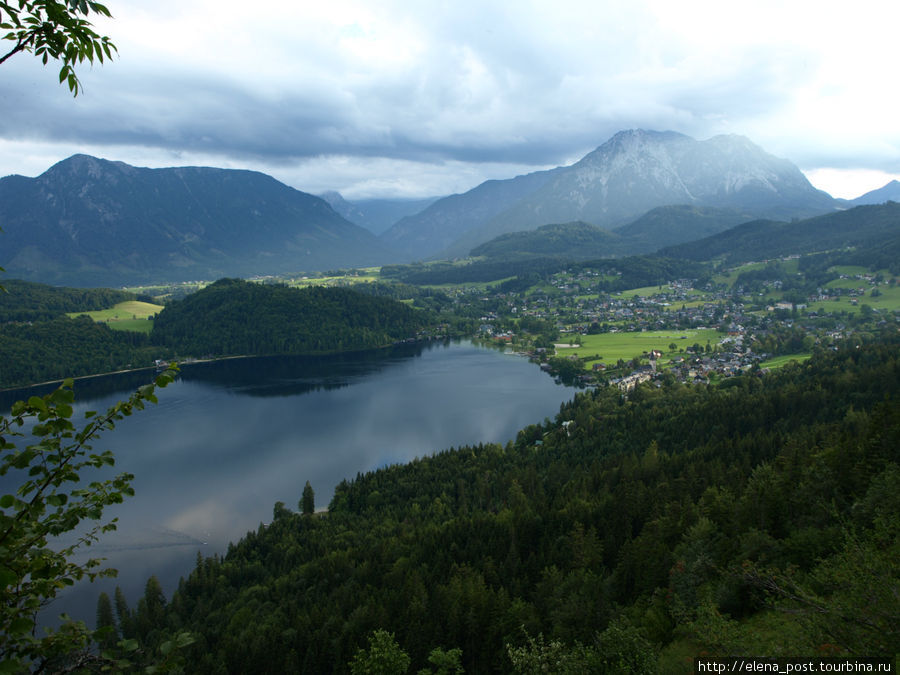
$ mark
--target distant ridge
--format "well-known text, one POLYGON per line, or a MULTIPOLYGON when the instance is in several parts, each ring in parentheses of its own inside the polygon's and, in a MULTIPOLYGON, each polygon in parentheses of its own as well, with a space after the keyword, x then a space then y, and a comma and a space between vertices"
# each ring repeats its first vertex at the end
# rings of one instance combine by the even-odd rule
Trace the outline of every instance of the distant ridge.
POLYGON ((330 204, 335 211, 349 221, 362 227, 377 235, 383 233, 401 219, 419 213, 441 197, 436 197, 421 199, 373 199, 347 200, 339 193, 335 191, 330 191, 319 195, 330 204))
POLYGON ((900 234, 900 203, 889 202, 879 205, 867 205, 795 222, 763 220, 752 221, 704 239, 661 249, 659 255, 699 261, 722 257, 731 262, 743 262, 847 248, 861 248, 872 249, 881 246, 895 246, 900 234))
POLYGON ((900 201, 900 181, 893 180, 880 188, 866 193, 855 199, 851 200, 851 204, 856 205, 879 204, 889 201, 900 201))
MULTIPOLYGON (((467 233, 512 206, 525 196, 535 191, 552 178, 560 169, 537 172, 505 180, 489 180, 463 194, 452 195, 438 200, 420 213, 402 219, 380 236, 382 241, 399 250, 410 259, 423 258, 435 255, 451 246, 467 233)), ((468 255, 468 247, 463 250, 457 245, 455 255, 468 255)), ((486 237, 472 245, 487 241, 491 237, 486 237)))
POLYGON ((555 257, 571 260, 581 260, 612 257, 621 254, 623 247, 623 240, 615 234, 580 221, 573 223, 544 225, 534 230, 504 234, 473 249, 470 255, 478 257, 482 256, 494 259, 507 260, 528 257, 555 257))
POLYGON ((58 163, 36 178, 13 176, 0 179, 0 264, 9 276, 48 283, 86 286, 107 285, 290 273, 381 263, 394 256, 373 234, 339 216, 323 199, 294 189, 263 173, 200 167, 149 169, 78 154, 58 163))

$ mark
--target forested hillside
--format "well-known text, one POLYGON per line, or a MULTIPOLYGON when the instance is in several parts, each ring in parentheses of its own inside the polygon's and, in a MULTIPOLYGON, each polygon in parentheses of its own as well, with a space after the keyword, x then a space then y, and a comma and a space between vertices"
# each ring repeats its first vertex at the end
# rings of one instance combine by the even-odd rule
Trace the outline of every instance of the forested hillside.
POLYGON ((859 207, 790 223, 767 220, 752 221, 700 240, 661 249, 658 253, 662 255, 693 260, 709 260, 720 257, 732 262, 769 259, 790 255, 811 253, 849 247, 875 249, 889 242, 895 242, 900 232, 900 204, 889 202, 884 204, 859 207))
POLYGON ((647 256, 633 256, 617 259, 596 259, 578 262, 549 257, 540 257, 511 260, 490 260, 477 261, 470 264, 436 263, 386 266, 382 268, 382 277, 410 284, 430 285, 491 282, 516 278, 520 285, 530 285, 561 270, 592 267, 604 269, 611 278, 599 287, 602 291, 609 292, 663 283, 679 278, 701 278, 709 274, 699 263, 651 255, 647 256))
POLYGON ((399 258, 370 232, 341 218, 324 200, 288 186, 260 172, 203 167, 147 168, 76 154, 56 164, 35 179, 17 175, 0 178, 0 221, 4 230, 0 263, 9 273, 27 279, 89 286, 174 281, 332 269, 340 266, 372 264, 399 258))
POLYGON ((117 303, 135 299, 135 294, 107 288, 76 288, 58 287, 13 279, 3 279, 2 284, 6 292, 0 292, 0 324, 7 322, 21 322, 46 320, 59 317, 71 312, 90 311, 104 309, 117 303))
MULTIPOLYGON (((776 373, 739 376, 718 387, 680 385, 670 378, 660 387, 642 385, 626 395, 614 386, 579 394, 555 419, 522 430, 514 442, 452 449, 412 463, 358 476, 339 485, 326 515, 302 515, 276 503, 273 521, 229 548, 226 556, 201 559, 167 605, 154 582, 133 612, 119 601, 118 630, 151 646, 177 630, 188 629, 197 636, 188 658, 195 672, 343 672, 376 628, 392 632, 417 673, 433 650, 460 649, 468 673, 514 671, 510 655, 553 658, 556 672, 687 672, 697 654, 895 656, 900 650, 900 499, 895 487, 900 479, 900 339, 895 332, 879 341, 861 335, 776 373)), ((297 499, 301 498, 303 476, 297 476, 297 499)))
POLYGON ((63 317, 36 323, 0 323, 0 388, 23 386, 45 381, 59 380, 68 377, 110 372, 122 369, 153 366, 154 360, 163 354, 160 350, 151 346, 146 335, 133 332, 111 330, 108 326, 84 316, 73 319, 63 317))
POLYGON ((414 336, 427 325, 429 315, 389 298, 373 296, 342 288, 311 287, 302 289, 252 283, 236 279, 222 279, 198 292, 168 305, 155 319, 151 337, 152 343, 176 350, 179 354, 224 356, 237 354, 322 353, 381 347, 414 336))
POLYGON ((483 256, 497 260, 504 260, 528 257, 554 257, 575 260, 594 259, 613 256, 622 253, 625 249, 622 240, 618 235, 584 222, 579 221, 571 223, 546 225, 533 230, 503 234, 472 249, 470 256, 483 256))
POLYGON ((2 284, 6 291, 0 294, 0 389, 71 377, 153 365, 153 359, 162 355, 159 349, 152 348, 146 335, 117 331, 84 317, 68 319, 66 313, 105 309, 117 303, 135 299, 135 294, 104 288, 90 289, 57 287, 18 280, 3 280, 2 284))

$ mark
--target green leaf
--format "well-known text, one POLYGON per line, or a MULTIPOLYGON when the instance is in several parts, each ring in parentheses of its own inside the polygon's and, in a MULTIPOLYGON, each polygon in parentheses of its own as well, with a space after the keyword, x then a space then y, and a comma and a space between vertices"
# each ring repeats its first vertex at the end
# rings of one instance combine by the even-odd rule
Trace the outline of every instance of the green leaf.
POLYGON ((52 494, 47 496, 46 500, 49 505, 53 506, 61 506, 67 503, 68 497, 66 494, 52 494))
POLYGON ((15 496, 7 494, 0 497, 0 508, 10 508, 15 502, 15 496))
POLYGON ((28 405, 33 408, 39 410, 43 412, 47 412, 47 406, 45 401, 41 397, 33 396, 28 399, 28 405))
POLYGON ((20 660, 15 658, 13 658, 0 661, 0 673, 19 673, 24 671, 27 672, 20 660))
POLYGON ((19 581, 19 576, 14 571, 4 567, 0 567, 0 588, 14 585, 19 581))
POLYGON ((133 639, 128 639, 117 642, 118 646, 125 652, 133 652, 138 650, 139 644, 137 640, 133 639))

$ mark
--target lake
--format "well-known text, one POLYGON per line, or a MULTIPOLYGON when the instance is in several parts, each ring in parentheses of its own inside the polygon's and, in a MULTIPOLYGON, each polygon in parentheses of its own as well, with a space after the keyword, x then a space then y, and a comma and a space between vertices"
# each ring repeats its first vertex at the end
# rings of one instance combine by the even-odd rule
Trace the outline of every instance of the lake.
MULTIPOLYGON (((270 519, 277 500, 296 511, 307 479, 314 488, 317 508, 326 507, 338 482, 388 464, 404 462, 452 447, 483 442, 507 442, 523 427, 553 417, 573 394, 526 359, 462 342, 399 346, 385 350, 321 357, 269 357, 236 359, 185 365, 177 381, 158 392, 159 402, 125 419, 93 445, 96 450, 112 449, 117 460, 114 473, 133 472, 135 496, 105 512, 106 517, 119 517, 119 530, 89 549, 91 556, 103 556, 120 571, 118 579, 79 584, 49 608, 53 617, 64 611, 93 625, 97 594, 122 586, 133 608, 150 574, 158 576, 168 597, 194 565, 198 551, 205 556, 224 553, 228 544, 270 519)), ((88 409, 103 411, 153 377, 144 371, 76 381, 76 420, 88 409)), ((35 391, 5 393, 0 405, 6 413, 12 400, 35 391)), ((10 476, 0 479, 0 494, 12 490, 10 476)))

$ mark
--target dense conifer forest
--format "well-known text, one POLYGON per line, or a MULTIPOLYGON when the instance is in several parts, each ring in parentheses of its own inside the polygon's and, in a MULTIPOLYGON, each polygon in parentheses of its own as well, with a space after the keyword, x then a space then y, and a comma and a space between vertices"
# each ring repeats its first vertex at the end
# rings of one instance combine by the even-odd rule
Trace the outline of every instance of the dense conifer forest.
POLYGON ((448 658, 470 673, 524 671, 553 659, 552 672, 689 672, 696 655, 825 656, 894 656, 900 652, 900 496, 900 340, 895 332, 877 340, 856 337, 772 374, 749 373, 716 386, 681 385, 673 380, 624 392, 613 386, 580 393, 554 419, 525 428, 509 444, 462 447, 355 477, 339 485, 326 513, 311 515, 301 498, 305 477, 297 476, 298 506, 275 504, 272 521, 249 533, 223 556, 202 558, 168 603, 151 579, 147 595, 132 610, 118 597, 116 619, 107 611, 105 621, 149 648, 182 629, 196 637, 186 656, 193 672, 349 672, 361 672, 362 650, 389 649, 413 672, 448 658))
POLYGON ((0 387, 24 386, 45 381, 59 380, 74 374, 80 376, 126 369, 152 366, 155 358, 161 355, 161 351, 151 346, 147 334, 114 330, 85 316, 72 319, 62 316, 46 321, 0 323, 0 387))
POLYGON ((363 294, 351 289, 318 287, 298 289, 285 286, 257 284, 236 279, 222 279, 200 291, 168 305, 156 318, 151 336, 153 343, 176 351, 180 354, 202 355, 267 354, 308 354, 376 348, 413 337, 428 324, 428 315, 389 298, 363 294))

